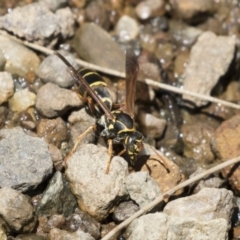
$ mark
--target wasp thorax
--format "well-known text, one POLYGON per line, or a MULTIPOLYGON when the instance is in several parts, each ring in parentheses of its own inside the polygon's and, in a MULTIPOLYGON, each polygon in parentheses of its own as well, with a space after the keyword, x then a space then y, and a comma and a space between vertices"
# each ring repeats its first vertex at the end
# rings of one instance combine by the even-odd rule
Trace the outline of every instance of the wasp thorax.
POLYGON ((127 153, 130 158, 131 161, 135 161, 143 147, 143 136, 140 132, 136 131, 135 131, 131 133, 125 138, 124 142, 124 146, 127 153))

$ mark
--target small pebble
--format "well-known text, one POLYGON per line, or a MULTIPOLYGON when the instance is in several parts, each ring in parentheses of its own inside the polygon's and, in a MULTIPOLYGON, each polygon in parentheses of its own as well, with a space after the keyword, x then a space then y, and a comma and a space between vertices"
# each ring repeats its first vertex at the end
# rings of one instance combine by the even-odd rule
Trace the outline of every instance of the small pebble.
POLYGON ((37 135, 42 138, 45 139, 46 142, 55 146, 59 148, 60 147, 62 142, 68 139, 68 131, 66 123, 59 117, 55 119, 41 119, 38 124, 37 127, 37 135))
POLYGON ((0 214, 1 216, 7 224, 7 228, 9 228, 9 233, 23 232, 27 233, 28 232, 32 232, 34 229, 36 225, 37 221, 36 222, 37 219, 35 215, 33 206, 29 203, 29 198, 24 195, 21 193, 13 189, 6 187, 4 187, 0 189, 0 197, 1 195, 0 202, 1 207, 0 210, 0 214))
POLYGON ((116 25, 115 30, 116 33, 119 37, 121 39, 119 40, 124 42, 132 40, 136 38, 138 34, 138 24, 136 20, 126 15, 123 15, 118 21, 116 25))
MULTIPOLYGON (((71 75, 68 68, 62 61, 59 57, 54 54, 47 56, 42 62, 39 67, 38 71, 38 75, 45 83, 50 82, 55 84, 59 86, 60 87, 68 87, 72 86, 75 82, 75 81, 71 75)), ((59 53, 65 57, 70 63, 74 68, 78 69, 78 66, 76 62, 74 57, 69 53, 63 50, 60 50, 59 53)))
POLYGON ((7 37, 0 35, 0 49, 3 53, 5 58, 7 59, 4 70, 8 72, 13 74, 17 74, 24 77, 28 74, 32 72, 36 73, 38 69, 40 62, 40 60, 36 53, 31 50, 23 45, 7 37))
POLYGON ((139 19, 144 20, 148 19, 152 17, 161 16, 165 13, 165 1, 163 0, 144 0, 139 3, 136 8, 136 13, 139 18, 139 19))
POLYGON ((66 6, 68 1, 66 0, 41 0, 38 2, 43 2, 50 10, 54 12, 60 8, 64 7, 65 6, 66 6))
POLYGON ((71 91, 66 89, 63 89, 54 84, 50 83, 46 84, 40 88, 37 94, 36 104, 36 108, 43 116, 50 117, 55 117, 63 115, 63 114, 71 108, 75 107, 79 107, 83 104, 82 103, 76 92, 71 91))
POLYGON ((9 106, 12 111, 20 112, 34 106, 36 101, 36 94, 31 92, 27 89, 24 89, 14 93, 13 98, 12 96, 9 100, 9 106))
POLYGON ((14 83, 11 74, 7 72, 0 72, 0 104, 7 101, 13 94, 14 92, 14 83))

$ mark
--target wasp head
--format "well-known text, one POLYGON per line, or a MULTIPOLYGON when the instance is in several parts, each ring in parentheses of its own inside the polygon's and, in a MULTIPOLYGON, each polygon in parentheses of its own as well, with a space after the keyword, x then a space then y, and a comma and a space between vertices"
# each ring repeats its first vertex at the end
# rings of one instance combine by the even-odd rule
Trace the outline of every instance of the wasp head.
POLYGON ((136 131, 135 131, 131 133, 125 138, 125 139, 123 144, 127 154, 128 154, 129 157, 131 162, 133 163, 136 158, 137 158, 140 151, 142 150, 143 146, 143 136, 140 132, 136 131))

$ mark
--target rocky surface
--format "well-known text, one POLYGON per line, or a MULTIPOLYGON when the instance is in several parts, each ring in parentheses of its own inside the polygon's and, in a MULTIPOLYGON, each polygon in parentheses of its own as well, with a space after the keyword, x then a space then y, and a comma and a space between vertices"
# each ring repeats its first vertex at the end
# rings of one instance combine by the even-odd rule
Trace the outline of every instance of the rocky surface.
POLYGON ((84 144, 79 149, 79 150, 72 155, 67 162, 66 176, 69 182, 71 190, 78 200, 78 206, 95 218, 100 220, 105 218, 113 209, 115 204, 127 197, 127 192, 124 185, 125 178, 128 172, 127 167, 127 162, 120 157, 114 157, 111 162, 109 175, 105 173, 106 169, 108 156, 106 148, 89 144, 84 144))
MULTIPOLYGON (((184 89, 198 93, 202 94, 209 95, 211 91, 218 81, 221 76, 225 74, 234 56, 235 42, 231 37, 217 36, 211 32, 204 32, 198 39, 198 40, 191 50, 189 63, 184 74, 184 89), (199 62, 199 58, 202 58, 201 62, 199 62), (211 68, 207 67, 211 65, 211 68)), ((187 95, 183 95, 183 99, 194 102, 198 106, 202 106, 206 104, 206 101, 200 100, 196 98, 187 95)))
POLYGON ((28 191, 34 189, 51 175, 52 171, 52 162, 51 157, 49 153, 47 144, 44 140, 36 137, 32 137, 25 134, 21 128, 16 128, 12 129, 5 129, 0 131, 1 138, 0 145, 0 160, 1 164, 0 185, 2 187, 10 187, 23 192, 28 191))

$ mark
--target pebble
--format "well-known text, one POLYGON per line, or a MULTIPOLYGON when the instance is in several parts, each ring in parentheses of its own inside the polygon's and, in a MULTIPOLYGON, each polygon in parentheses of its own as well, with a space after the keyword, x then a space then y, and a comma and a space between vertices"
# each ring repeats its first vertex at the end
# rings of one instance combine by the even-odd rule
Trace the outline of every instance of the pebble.
POLYGON ((141 126, 141 130, 144 135, 145 136, 149 138, 157 138, 161 137, 166 127, 166 121, 167 120, 158 118, 151 114, 141 111, 138 119, 141 126))
POLYGON ((43 44, 48 41, 57 37, 60 32, 60 27, 58 21, 58 17, 48 9, 46 5, 42 3, 37 2, 29 4, 20 7, 16 7, 9 13, 5 15, 0 18, 0 25, 6 30, 21 38, 24 38, 29 41, 38 41, 38 43, 43 44))
POLYGON ((198 38, 203 32, 204 31, 196 27, 190 26, 182 22, 174 20, 170 20, 172 21, 169 21, 169 33, 170 35, 177 44, 177 45, 182 46, 190 47, 196 42, 198 38))
MULTIPOLYGON (((85 9, 85 17, 87 22, 91 22, 96 24, 103 29, 108 30, 111 26, 111 17, 114 17, 110 15, 112 14, 111 13, 108 9, 112 7, 106 7, 106 3, 105 2, 101 0, 96 0, 98 1, 90 1, 87 5, 85 9)), ((107 3, 110 5, 112 2, 107 3)), ((116 14, 116 13, 117 12, 113 13, 116 14)), ((80 2, 79 0, 78 2, 80 2)))
POLYGON ((189 196, 180 198, 172 201, 168 203, 165 207, 163 212, 168 215, 180 218, 184 218, 189 217, 194 218, 199 221, 207 221, 221 218, 226 220, 229 230, 231 227, 231 218, 233 211, 233 193, 230 191, 225 189, 207 188, 203 188, 196 194, 189 196))
POLYGON ((94 238, 89 235, 89 234, 84 232, 80 230, 75 231, 77 232, 70 233, 66 231, 55 228, 53 228, 50 232, 49 236, 49 240, 54 240, 58 239, 67 240, 80 240, 78 239, 85 240, 95 240, 94 238))
POLYGON ((46 189, 42 195, 41 199, 38 204, 37 208, 37 212, 39 216, 51 216, 55 214, 63 214, 66 216, 68 216, 73 213, 77 205, 76 199, 75 198, 70 191, 70 190, 66 184, 66 179, 65 181, 63 176, 61 172, 57 171, 51 179, 46 189))
MULTIPOLYGON (((223 162, 232 158, 238 157, 240 155, 240 151, 239 146, 240 146, 240 142, 238 137, 240 132, 240 115, 238 114, 227 120, 222 123, 217 129, 212 140, 211 145, 212 148, 214 153, 216 154, 217 158, 223 162)), ((228 181, 230 184, 235 193, 240 193, 240 168, 236 167, 233 167, 236 165, 227 167, 222 170, 224 177, 228 179, 228 181)))
POLYGON ((18 127, 19 128, 7 129, 2 129, 0 132, 2 138, 0 142, 0 160, 1 164, 0 175, 0 187, 10 187, 23 192, 28 191, 34 189, 44 180, 51 175, 52 171, 52 162, 51 157, 48 150, 48 146, 44 140, 36 137, 32 137, 25 134, 22 129, 18 127))
POLYGON ((165 1, 163 0, 145 0, 138 3, 138 5, 136 7, 136 14, 140 20, 146 20, 153 17, 160 16, 164 15, 165 11, 165 1))
POLYGON ((213 14, 215 11, 215 6, 214 2, 206 0, 195 0, 194 2, 190 0, 180 1, 182 0, 170 0, 170 4, 173 11, 180 18, 189 22, 195 22, 195 23, 206 19, 206 15, 213 14))
POLYGON ((66 230, 70 232, 74 232, 75 231, 80 230, 84 232, 88 233, 95 239, 99 239, 100 237, 100 232, 101 224, 98 222, 96 220, 86 213, 77 208, 75 212, 67 219, 66 224, 66 230))
POLYGON ((49 144, 49 150, 53 163, 54 166, 57 171, 61 171, 62 169, 63 157, 61 151, 55 146, 51 144, 49 144))
POLYGON ((49 9, 54 12, 60 8, 64 7, 65 6, 66 6, 68 1, 66 0, 41 0, 38 2, 43 2, 48 8, 49 9))
POLYGON ((72 193, 77 197, 79 208, 99 220, 102 220, 107 217, 114 207, 117 202, 127 197, 127 192, 124 185, 125 177, 128 173, 128 167, 127 163, 123 158, 114 156, 111 162, 109 174, 105 174, 108 156, 107 149, 104 147, 91 144, 85 144, 80 146, 78 150, 68 159, 67 164, 66 176, 69 182, 72 193))
MULTIPOLYGON (((189 63, 186 68, 184 75, 184 83, 183 81, 184 89, 186 90, 206 95, 210 95, 211 91, 218 81, 220 77, 226 73, 233 58, 235 49, 235 42, 233 38, 224 36, 217 36, 211 32, 204 32, 198 39, 198 40, 191 50, 189 63), (198 60, 201 59, 201 61, 198 60)), ((183 99, 188 101, 192 101, 195 105, 199 107, 207 104, 207 101, 203 100, 187 95, 183 95, 183 99)))
POLYGON ((41 119, 38 124, 37 127, 37 135, 42 138, 45 139, 46 142, 60 148, 62 142, 68 139, 68 129, 66 123, 59 117, 55 119, 41 119))
POLYGON ((36 104, 36 108, 43 116, 48 117, 57 117, 62 115, 71 108, 75 107, 79 107, 83 104, 82 103, 76 92, 71 91, 66 89, 63 89, 54 84, 50 83, 46 84, 40 88, 37 94, 36 104))
POLYGON ((56 11, 56 17, 58 20, 58 22, 60 29, 62 37, 65 39, 69 38, 73 36, 75 32, 75 21, 74 16, 70 9, 71 8, 65 7, 67 8, 63 8, 56 11))
POLYGON ((0 214, 6 223, 7 224, 3 224, 7 227, 9 233, 25 232, 25 233, 33 231, 36 225, 37 221, 36 222, 37 219, 34 213, 34 209, 33 207, 29 202, 29 198, 17 191, 8 187, 4 187, 0 189, 0 197, 1 195, 0 202, 1 207, 0 210, 0 214))
POLYGON ((223 240, 227 239, 228 233, 227 224, 226 220, 221 218, 212 220, 204 221, 198 221, 193 218, 189 217, 181 217, 169 216, 164 213, 155 213, 153 214, 148 214, 140 217, 134 220, 128 227, 124 235, 128 240, 142 240, 144 235, 144 240, 161 239, 169 239, 173 240, 186 239, 216 239, 223 240))
POLYGON ((109 34, 101 28, 95 24, 91 23, 85 23, 76 31, 73 43, 76 51, 79 55, 82 58, 86 61, 100 66, 116 70, 116 71, 125 72, 125 56, 119 45, 115 42, 114 42, 109 34), (102 46, 98 48, 93 48, 93 46, 102 46))
POLYGON ((29 108, 34 106, 36 101, 36 94, 31 92, 27 89, 24 89, 14 93, 14 95, 10 98, 8 102, 9 102, 9 106, 12 111, 19 112, 26 110, 29 108))
POLYGON ((14 83, 11 74, 7 72, 0 72, 0 104, 7 101, 13 94, 14 92, 14 83))
MULTIPOLYGON (((60 87, 68 87, 72 86, 75 82, 69 71, 68 67, 62 61, 59 57, 54 54, 47 56, 41 63, 38 70, 38 75, 45 83, 50 82, 55 84, 59 86, 60 87)), ((70 63, 74 68, 78 69, 78 66, 73 55, 63 50, 57 51, 64 56, 70 63)))
POLYGON ((51 229, 56 228, 63 228, 66 221, 65 217, 62 215, 56 214, 51 216, 50 216, 48 220, 46 216, 40 217, 38 217, 39 221, 39 223, 37 231, 39 234, 41 230, 42 231, 45 233, 49 233, 51 229))
POLYGON ((6 60, 6 62, 4 70, 8 72, 13 74, 17 74, 24 77, 28 74, 32 72, 36 74, 40 63, 40 60, 38 56, 34 52, 23 45, 7 37, 0 35, 0 49, 3 53, 6 60))
POLYGON ((133 18, 130 17, 126 15, 123 15, 118 21, 115 28, 115 31, 120 40, 120 41, 125 42, 135 39, 138 35, 138 25, 137 21, 133 18))
POLYGON ((185 157, 190 158, 194 158, 200 165, 208 164, 212 163, 215 159, 215 157, 211 149, 210 143, 212 139, 214 136, 215 129, 208 124, 209 123, 201 122, 195 122, 191 124, 186 124, 182 126, 181 130, 182 134, 182 140, 184 145, 183 152, 185 157))
MULTIPOLYGON (((224 179, 222 179, 212 174, 196 183, 191 186, 191 192, 194 193, 198 193, 201 189, 206 188, 220 188, 222 187, 224 183, 224 179)), ((197 175, 206 171, 206 170, 200 167, 193 173, 188 177, 191 178, 197 175)))
POLYGON ((139 206, 135 203, 132 201, 123 201, 125 202, 121 202, 116 208, 115 211, 114 211, 112 216, 115 221, 119 223, 120 222, 122 222, 130 217, 135 213, 140 210, 139 206))
MULTIPOLYGON (((96 119, 88 114, 86 111, 86 108, 83 108, 78 111, 73 111, 70 116, 69 115, 68 121, 70 124, 70 142, 73 144, 75 144, 78 137, 87 129, 91 126, 95 125, 96 123, 96 119)), ((90 131, 81 141, 81 143, 94 143, 94 141, 96 137, 96 132, 94 131, 90 131)))
POLYGON ((155 199, 162 193, 158 184, 147 172, 136 172, 128 175, 125 180, 125 186, 129 194, 131 199, 133 200, 142 208, 144 207, 155 199))

